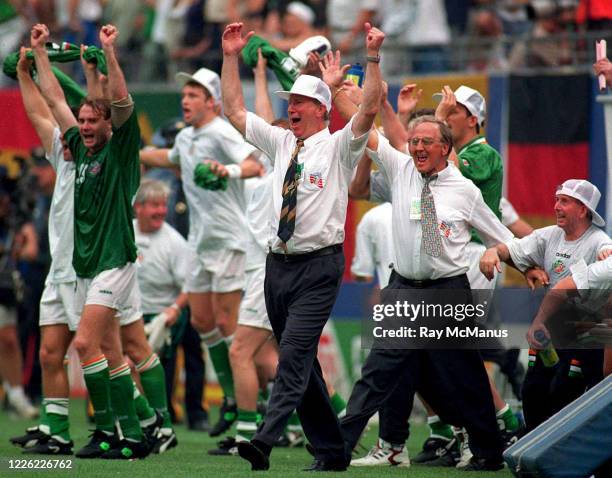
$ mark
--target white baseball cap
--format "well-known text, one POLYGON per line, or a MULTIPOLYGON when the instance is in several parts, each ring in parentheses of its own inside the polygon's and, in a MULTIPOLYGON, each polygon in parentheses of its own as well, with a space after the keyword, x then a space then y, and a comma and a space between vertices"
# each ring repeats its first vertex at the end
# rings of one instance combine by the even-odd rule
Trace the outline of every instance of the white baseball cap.
POLYGON ((275 94, 281 98, 287 100, 289 99, 290 95, 299 95, 308 97, 316 100, 325 106, 328 113, 331 109, 331 92, 328 86, 320 79, 314 76, 308 75, 300 75, 294 83, 289 91, 276 91, 275 94))
POLYGON ((216 104, 221 102, 221 85, 219 75, 213 71, 206 68, 201 68, 192 75, 184 72, 180 72, 175 75, 175 79, 182 87, 189 82, 195 82, 203 86, 209 93, 212 97, 216 104))
POLYGON ((601 227, 605 226, 605 221, 596 211, 597 206, 601 197, 601 193, 597 187, 588 181, 577 179, 569 179, 557 188, 556 195, 566 195, 579 200, 591 212, 593 225, 594 224, 601 227))
MULTIPOLYGON (((466 107, 471 114, 476 117, 480 126, 483 126, 486 116, 486 103, 484 97, 476 90, 466 86, 462 85, 454 92, 457 103, 459 103, 466 107)), ((439 102, 444 96, 440 93, 433 94, 433 99, 439 102)))
POLYGON ((291 2, 286 8, 286 12, 294 15, 309 25, 312 25, 315 19, 315 14, 313 10, 308 6, 301 2, 291 2))

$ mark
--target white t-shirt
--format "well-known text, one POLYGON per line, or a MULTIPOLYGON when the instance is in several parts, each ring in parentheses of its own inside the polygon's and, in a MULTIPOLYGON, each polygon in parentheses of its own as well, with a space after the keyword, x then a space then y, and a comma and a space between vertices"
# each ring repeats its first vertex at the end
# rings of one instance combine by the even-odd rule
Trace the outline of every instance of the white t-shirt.
POLYGON ((199 253, 209 250, 219 250, 224 249, 246 251, 246 228, 244 186, 242 181, 228 181, 227 191, 210 191, 197 186, 194 181, 194 172, 197 165, 208 159, 213 159, 225 165, 239 164, 256 150, 244 141, 241 135, 226 121, 218 117, 199 129, 188 127, 179 132, 169 155, 170 161, 180 165, 182 182, 189 207, 189 215, 190 225, 188 241, 190 246, 199 253))
MULTIPOLYGON (((344 242, 344 227, 348 202, 348 188, 354 169, 364 152, 368 137, 367 133, 358 138, 353 137, 351 120, 344 128, 332 134, 325 128, 306 139, 297 159, 301 172, 297 190, 296 220, 294 233, 287 243, 288 254, 308 252, 344 242)), ((248 112, 246 124, 246 140, 264 152, 271 160, 273 169, 272 176, 273 207, 269 221, 270 226, 269 243, 273 251, 280 253, 284 252, 277 234, 282 204, 282 188, 290 159, 295 148, 297 140, 291 131, 270 125, 256 115, 248 112)))
POLYGON ((612 255, 604 260, 595 262, 587 266, 581 267, 571 267, 572 277, 577 287, 577 289, 583 291, 589 289, 605 290, 608 291, 612 288, 612 255))
POLYGON ((535 230, 533 233, 520 239, 514 239, 506 243, 512 260, 519 270, 523 272, 534 265, 543 268, 549 277, 550 285, 554 286, 558 281, 571 274, 570 267, 581 260, 588 264, 594 262, 601 247, 612 242, 605 232, 593 225, 579 238, 573 241, 567 241, 563 230, 555 225, 535 230))
POLYGON ((53 133, 53 141, 52 150, 46 157, 56 172, 56 179, 49 214, 48 228, 50 251, 52 260, 46 283, 57 283, 72 282, 76 280, 76 274, 72 265, 74 242, 74 203, 75 165, 74 161, 64 161, 60 130, 56 128, 53 133))
POLYGON ((519 220, 519 216, 517 212, 511 203, 503 196, 500 201, 501 219, 502 223, 507 227, 519 220))
POLYGON ((133 220, 135 239, 138 252, 137 265, 137 274, 141 294, 142 308, 143 314, 157 314, 172 305, 181 292, 188 265, 188 246, 184 238, 171 226, 165 222, 158 231, 151 233, 143 233, 139 230, 137 220, 133 220))
MULTIPOLYGON (((246 263, 245 270, 247 271, 262 267, 265 263, 268 246, 267 247, 270 228, 269 220, 271 211, 273 207, 272 194, 272 188, 273 178, 271 172, 271 167, 266 167, 266 175, 261 177, 256 177, 245 180, 245 194, 247 206, 246 214, 249 232, 249 239, 247 243, 246 256, 246 263)), ((263 154, 260 160, 264 158, 263 154)))
POLYGON ((485 244, 490 246, 509 241, 512 237, 511 232, 503 226, 484 201, 480 190, 460 173, 458 169, 449 165, 438 173, 438 177, 429 184, 435 205, 439 231, 442 241, 442 253, 439 258, 426 255, 422 248, 422 237, 420 201, 424 180, 408 156, 392 147, 386 138, 379 136, 379 146, 377 151, 368 150, 368 154, 378 166, 391 191, 393 216, 393 239, 394 251, 403 251, 395 257, 394 269, 402 276, 409 279, 436 279, 456 276, 467 272, 470 265, 466 247, 471 239, 471 228, 476 229, 485 244))
POLYGON ((380 288, 386 287, 388 283, 391 272, 389 265, 394 262, 392 232, 392 205, 388 202, 373 208, 364 214, 357 228, 355 252, 350 270, 355 276, 373 277, 375 269, 377 275, 380 288))

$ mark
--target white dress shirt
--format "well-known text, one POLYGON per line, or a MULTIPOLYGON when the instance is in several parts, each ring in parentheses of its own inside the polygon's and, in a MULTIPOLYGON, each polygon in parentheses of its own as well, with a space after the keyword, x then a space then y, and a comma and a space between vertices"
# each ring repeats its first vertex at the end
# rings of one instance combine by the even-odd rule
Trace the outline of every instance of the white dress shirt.
POLYGON ((403 277, 414 280, 435 279, 456 276, 467 272, 469 268, 469 260, 465 250, 471 239, 471 227, 475 228, 486 245, 489 246, 508 241, 513 237, 510 231, 504 227, 483 200, 480 190, 469 180, 462 176, 458 169, 449 165, 438 173, 438 177, 429 184, 435 204, 439 230, 442 240, 442 253, 439 258, 426 255, 422 247, 422 230, 420 216, 420 201, 424 180, 416 168, 413 161, 408 159, 407 155, 393 148, 385 138, 379 135, 379 146, 377 151, 368 150, 368 154, 379 167, 384 178, 390 187, 393 200, 393 239, 396 262, 394 269, 403 277))
MULTIPOLYGON (((301 172, 298 185, 295 229, 292 236, 287 243, 287 253, 293 254, 305 253, 344 242, 345 235, 344 227, 348 202, 348 188, 354 168, 364 152, 368 137, 367 133, 355 139, 351 129, 352 119, 343 129, 332 134, 325 128, 306 139, 297 159, 301 172)), ((246 124, 246 140, 262 151, 271 159, 273 170, 272 175, 273 207, 271 212, 269 242, 273 252, 282 253, 281 241, 277 236, 278 227, 282 205, 282 188, 289 162, 296 145, 297 140, 291 131, 270 125, 256 115, 248 112, 246 124)))

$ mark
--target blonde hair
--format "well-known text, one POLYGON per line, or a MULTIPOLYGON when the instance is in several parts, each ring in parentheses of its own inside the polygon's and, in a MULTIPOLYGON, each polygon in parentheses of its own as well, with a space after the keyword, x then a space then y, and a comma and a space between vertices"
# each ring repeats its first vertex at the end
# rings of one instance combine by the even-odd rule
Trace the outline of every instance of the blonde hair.
POLYGON ((170 187, 163 181, 146 178, 142 180, 135 199, 135 203, 142 204, 150 200, 161 199, 167 200, 170 193, 170 187))

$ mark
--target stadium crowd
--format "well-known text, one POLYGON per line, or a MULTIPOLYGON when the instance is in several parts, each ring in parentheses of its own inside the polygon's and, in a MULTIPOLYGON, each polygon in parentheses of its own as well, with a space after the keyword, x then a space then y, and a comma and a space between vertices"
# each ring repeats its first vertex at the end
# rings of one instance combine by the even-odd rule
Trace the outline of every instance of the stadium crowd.
MULTIPOLYGON (((385 80, 399 74, 569 65, 578 61, 567 34, 581 29, 612 32, 612 10, 607 2, 562 0, 445 2, 441 0, 363 0, 359 8, 343 0, 291 2, 111 1, 23 2, 0 0, 0 28, 15 39, 1 57, 13 52, 14 70, 27 114, 42 144, 14 175, 0 167, 0 371, 8 409, 29 419, 39 414, 27 395, 40 399, 40 424, 10 441, 31 454, 72 454, 64 357, 71 342, 78 353, 96 430, 76 454, 77 458, 133 459, 179 447, 170 404, 177 346, 183 345, 188 379, 187 415, 190 428, 225 437, 210 454, 242 456, 254 470, 267 469, 273 447, 308 443, 315 471, 344 471, 348 466, 411 465, 405 448, 414 393, 426 406, 431 434, 414 462, 479 472, 502 469, 502 451, 600 381, 612 366, 601 350, 563 350, 553 375, 539 352, 555 332, 541 313, 529 330, 530 364, 522 390, 515 368, 506 364, 506 350, 496 358, 523 404, 526 424, 522 424, 486 372, 481 351, 374 348, 349 398, 334 390, 317 361, 317 344, 338 293, 344 268, 344 226, 348 196, 385 204, 360 225, 353 275, 396 291, 440 290, 431 303, 471 302, 470 289, 493 294, 503 261, 525 274, 528 284, 554 285, 573 274, 577 285, 603 278, 603 290, 611 288, 609 268, 590 276, 586 265, 608 264, 612 243, 596 210, 601 193, 583 177, 567 180, 555 194, 556 225, 533 231, 502 197, 503 161, 482 135, 487 113, 484 95, 467 85, 454 90, 441 84, 436 110, 419 111, 419 89, 409 84, 400 91, 395 112, 388 98, 385 80), (182 121, 172 120, 158 132, 157 148, 143 148, 130 84, 151 81, 172 82, 181 92, 182 121), (301 72, 291 75, 279 96, 288 101, 287 118, 275 118, 269 97, 266 66, 274 71, 275 52, 291 52, 317 34, 329 39, 307 54, 301 72), (224 395, 219 420, 211 427, 202 404, 205 349, 224 395), (250 70, 237 60, 255 38, 262 44, 252 52, 256 94, 255 112, 247 112, 240 85, 250 70), (365 457, 350 457, 369 418, 380 413, 379 441, 365 457), (457 66, 446 48, 459 37, 475 52, 457 66), (363 86, 344 78, 355 57, 365 63, 363 86), (332 107, 346 125, 333 133, 327 130, 332 107), (571 259, 561 277, 551 263, 556 254, 571 259), (50 41, 90 46, 54 49, 50 41), (51 67, 62 60, 69 77, 51 67), (542 404, 542 393, 556 399, 542 404), (378 114, 383 128, 372 127, 378 114)), ((593 66, 612 85, 612 65, 604 58, 593 66)))

